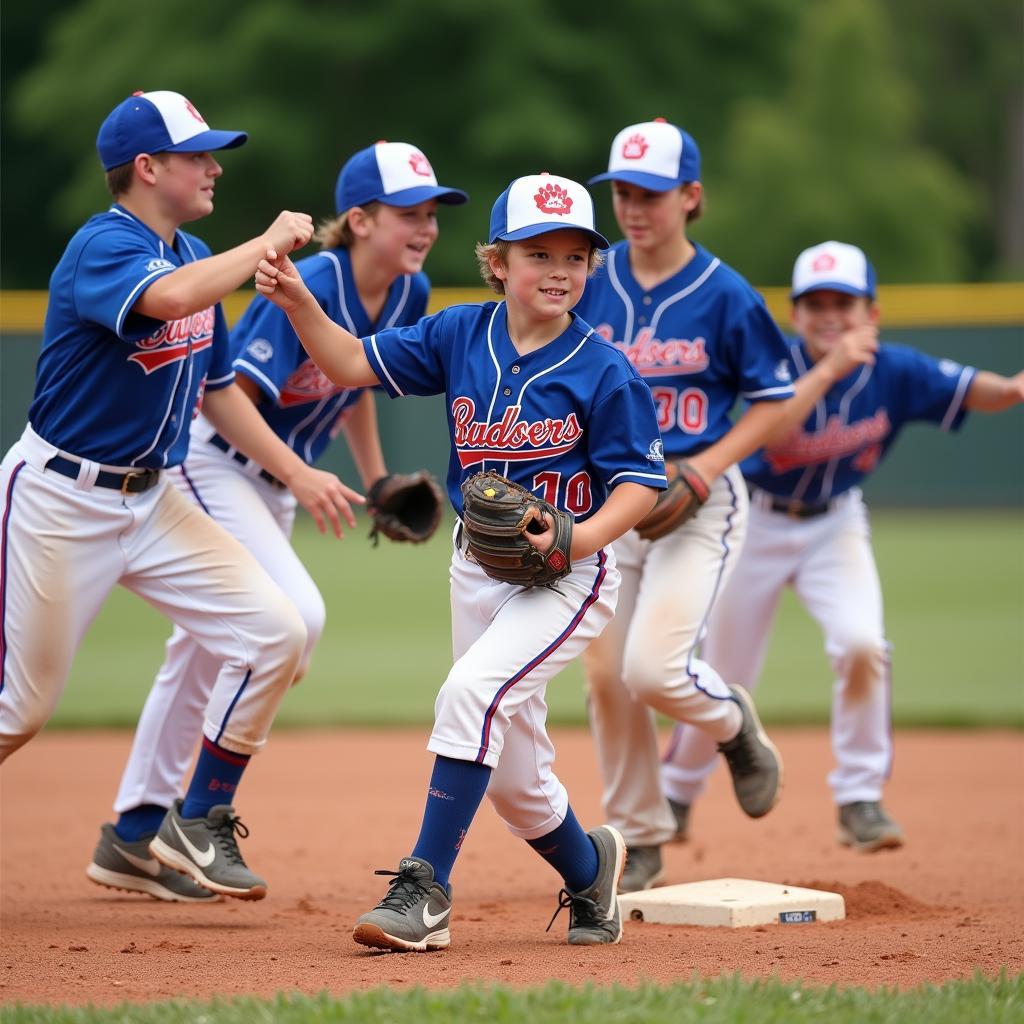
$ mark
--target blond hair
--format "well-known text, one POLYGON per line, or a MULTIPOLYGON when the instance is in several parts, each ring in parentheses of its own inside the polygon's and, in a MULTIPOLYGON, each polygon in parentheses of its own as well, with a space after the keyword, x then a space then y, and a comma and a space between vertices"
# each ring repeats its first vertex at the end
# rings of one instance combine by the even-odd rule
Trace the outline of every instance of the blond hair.
MULTIPOLYGON (((499 295, 505 295, 504 283, 495 275, 490 264, 491 257, 495 256, 504 268, 508 266, 508 256, 512 243, 505 240, 499 240, 493 243, 476 243, 475 252, 479 271, 484 282, 490 289, 499 295)), ((604 255, 597 247, 591 244, 588 259, 588 278, 604 263, 604 255)))
MULTIPOLYGON (((352 247, 355 241, 355 236, 349 223, 349 217, 351 210, 357 207, 353 207, 332 218, 326 219, 321 222, 314 235, 314 240, 318 242, 322 249, 344 248, 348 249, 352 247)), ((372 218, 380 205, 379 201, 374 200, 358 207, 372 218)))

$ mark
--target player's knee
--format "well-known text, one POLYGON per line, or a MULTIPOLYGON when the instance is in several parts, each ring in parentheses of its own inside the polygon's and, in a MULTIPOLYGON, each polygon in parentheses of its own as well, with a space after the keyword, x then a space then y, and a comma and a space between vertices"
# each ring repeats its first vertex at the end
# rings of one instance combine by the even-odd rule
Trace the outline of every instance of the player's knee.
POLYGON ((315 589, 302 595, 296 602, 298 608, 306 629, 306 648, 309 653, 319 640, 323 633, 326 620, 326 607, 323 599, 319 591, 315 589))
POLYGON ((857 699, 868 695, 885 684, 887 676, 888 654, 886 645, 875 638, 865 636, 857 638, 851 637, 837 661, 837 666, 840 683, 848 699, 857 699))
POLYGON ((663 666, 656 664, 649 660, 640 658, 634 658, 627 662, 623 674, 625 684, 636 700, 648 705, 655 704, 666 686, 667 676, 663 666))
POLYGON ((9 756, 26 744, 43 728, 49 716, 45 712, 24 711, 16 715, 11 714, 9 708, 4 708, 4 719, 3 728, 0 732, 0 765, 9 756))

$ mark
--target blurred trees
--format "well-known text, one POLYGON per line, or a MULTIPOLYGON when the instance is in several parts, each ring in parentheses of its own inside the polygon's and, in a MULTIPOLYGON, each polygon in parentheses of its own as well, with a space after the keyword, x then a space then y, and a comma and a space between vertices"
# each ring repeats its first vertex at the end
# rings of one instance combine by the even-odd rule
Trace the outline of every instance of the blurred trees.
MULTIPOLYGON (((120 0, 38 0, 25 12, 5 5, 2 17, 3 287, 42 287, 70 231, 107 201, 93 143, 100 120, 134 89, 172 88, 188 95, 214 126, 249 130, 249 145, 226 154, 216 213, 196 228, 217 249, 257 233, 283 206, 330 217, 335 175, 346 156, 380 138, 414 142, 428 154, 441 182, 469 190, 471 204, 441 211, 442 235, 427 267, 435 284, 476 284, 472 244, 483 235, 495 195, 516 175, 547 169, 582 179, 605 169, 610 139, 623 125, 661 115, 688 128, 702 145, 709 210, 694 235, 760 285, 785 281, 797 249, 830 236, 863 244, 887 281, 978 279, 1008 273, 1013 239, 995 228, 1021 186, 1008 175, 1011 151, 1004 128, 1019 84, 1019 15, 1006 0, 948 0, 939 14, 922 0, 906 0, 896 13, 875 0, 743 0, 635 1, 614 11, 602 5, 557 6, 530 0, 496 8, 468 0, 386 0, 370 6, 346 0, 253 0, 243 7, 218 0, 180 0, 131 19, 120 0), (963 39, 972 39, 983 69, 951 79, 944 61, 965 49, 963 39)), ((615 235, 606 185, 596 188, 601 226, 615 235)))

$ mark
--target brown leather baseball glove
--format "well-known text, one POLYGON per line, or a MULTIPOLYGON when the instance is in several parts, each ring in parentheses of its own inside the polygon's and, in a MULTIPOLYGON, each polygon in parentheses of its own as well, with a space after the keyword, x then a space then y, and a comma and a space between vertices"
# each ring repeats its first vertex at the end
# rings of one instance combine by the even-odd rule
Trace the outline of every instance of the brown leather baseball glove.
POLYGON ((381 478, 372 485, 367 494, 367 510, 374 520, 370 535, 375 545, 379 543, 379 535, 383 534, 392 541, 418 543, 428 540, 434 533, 440 523, 444 496, 435 478, 426 469, 407 474, 391 474, 381 478))
POLYGON ((696 515, 709 496, 710 488, 699 472, 683 459, 673 462, 666 462, 666 474, 668 478, 668 489, 659 492, 657 502, 652 510, 635 528, 642 538, 648 540, 658 539, 668 534, 696 515))
POLYGON ((527 587, 550 586, 571 572, 570 554, 573 520, 571 516, 496 472, 481 472, 467 479, 462 486, 463 502, 463 528, 469 553, 490 578, 527 587), (553 523, 554 540, 546 552, 535 548, 525 537, 525 531, 543 532, 542 512, 548 513, 553 523))

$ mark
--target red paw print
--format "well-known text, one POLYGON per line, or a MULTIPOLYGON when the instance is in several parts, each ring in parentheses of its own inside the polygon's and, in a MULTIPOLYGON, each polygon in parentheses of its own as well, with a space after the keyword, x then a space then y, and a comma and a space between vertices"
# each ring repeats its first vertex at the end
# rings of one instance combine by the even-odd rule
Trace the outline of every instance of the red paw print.
POLYGON ((534 197, 536 205, 541 212, 549 214, 564 215, 568 214, 571 210, 573 202, 566 189, 554 183, 549 183, 541 187, 534 197))
POLYGON ((432 169, 427 158, 421 153, 415 152, 410 155, 409 162, 411 168, 414 173, 418 175, 428 177, 432 175, 432 169))
POLYGON ((637 133, 627 138, 623 146, 622 154, 625 159, 641 159, 645 154, 649 148, 649 144, 641 133, 637 133))

